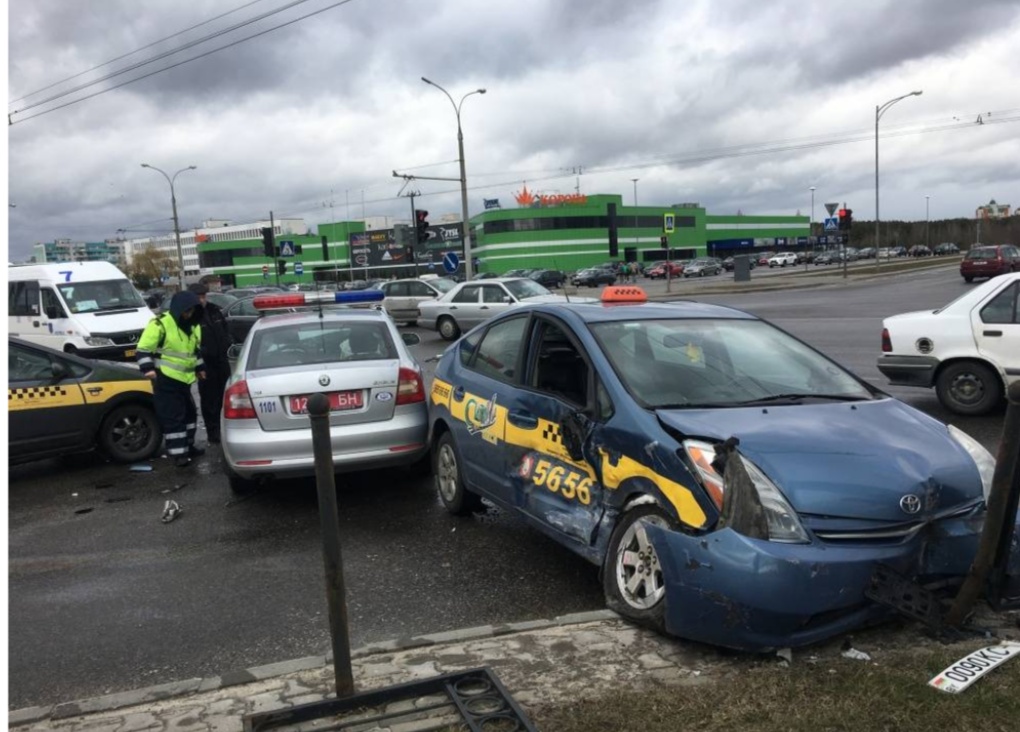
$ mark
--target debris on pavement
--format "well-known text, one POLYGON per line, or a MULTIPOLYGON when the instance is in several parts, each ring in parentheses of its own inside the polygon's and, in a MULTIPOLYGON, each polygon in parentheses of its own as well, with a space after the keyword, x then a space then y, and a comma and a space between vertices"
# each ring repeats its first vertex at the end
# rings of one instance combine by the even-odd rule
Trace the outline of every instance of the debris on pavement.
POLYGON ((169 523, 177 518, 182 510, 179 504, 175 501, 167 500, 165 504, 161 520, 164 523, 169 523))
POLYGON ((787 664, 792 664, 792 648, 783 648, 776 651, 776 656, 787 664))
POLYGON ((149 472, 153 471, 153 466, 146 464, 135 464, 130 467, 130 472, 149 472))
POLYGON ((87 507, 83 508, 77 509, 73 512, 76 514, 85 514, 93 511, 94 509, 91 507, 87 507))
POLYGON ((845 658, 856 660, 869 661, 871 660, 871 656, 867 653, 851 647, 851 648, 844 650, 841 655, 845 658))
POLYGON ((1001 644, 984 648, 969 654, 941 672, 929 681, 929 685, 939 690, 949 693, 959 693, 963 691, 980 678, 1006 661, 1020 655, 1020 642, 1006 641, 1001 644))
POLYGON ((172 488, 162 490, 160 494, 165 494, 178 491, 188 485, 188 483, 175 484, 172 488))

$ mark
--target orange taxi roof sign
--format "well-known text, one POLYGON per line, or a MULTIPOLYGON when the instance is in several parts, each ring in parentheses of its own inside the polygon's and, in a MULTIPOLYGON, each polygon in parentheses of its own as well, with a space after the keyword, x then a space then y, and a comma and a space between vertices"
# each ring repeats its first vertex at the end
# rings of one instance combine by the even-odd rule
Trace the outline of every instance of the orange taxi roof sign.
POLYGON ((607 286, 603 289, 600 302, 608 304, 634 304, 647 302, 647 294, 641 287, 630 285, 623 286, 607 286))

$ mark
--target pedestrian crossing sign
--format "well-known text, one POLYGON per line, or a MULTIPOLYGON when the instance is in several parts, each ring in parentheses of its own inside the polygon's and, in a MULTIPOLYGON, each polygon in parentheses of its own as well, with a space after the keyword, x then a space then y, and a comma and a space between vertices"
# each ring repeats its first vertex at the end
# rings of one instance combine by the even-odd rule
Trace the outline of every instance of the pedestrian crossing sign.
POLYGON ((295 255, 294 242, 289 240, 285 240, 280 242, 280 257, 292 257, 295 255))
POLYGON ((666 213, 664 215, 663 232, 669 234, 674 233, 675 229, 675 214, 671 213, 666 213))
POLYGON ((838 231, 838 222, 837 218, 833 217, 829 217, 825 219, 824 228, 825 231, 838 231))

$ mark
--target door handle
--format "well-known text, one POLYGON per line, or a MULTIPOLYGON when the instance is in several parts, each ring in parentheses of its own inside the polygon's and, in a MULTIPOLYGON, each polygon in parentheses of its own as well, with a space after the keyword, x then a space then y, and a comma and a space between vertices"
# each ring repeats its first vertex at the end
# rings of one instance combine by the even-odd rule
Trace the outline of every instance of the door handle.
POLYGON ((989 337, 1002 337, 1002 330, 985 330, 982 334, 989 337))
POLYGON ((449 310, 454 310, 458 309, 457 306, 453 305, 452 304, 449 308, 449 310))
POLYGON ((465 390, 463 386, 457 386, 453 391, 453 396, 454 400, 459 401, 463 401, 465 394, 465 390))
POLYGON ((530 413, 515 409, 508 412, 508 420, 516 426, 526 429, 535 429, 538 425, 538 418, 530 413))
POLYGON ((484 310, 488 310, 490 306, 484 305, 479 309, 484 310))

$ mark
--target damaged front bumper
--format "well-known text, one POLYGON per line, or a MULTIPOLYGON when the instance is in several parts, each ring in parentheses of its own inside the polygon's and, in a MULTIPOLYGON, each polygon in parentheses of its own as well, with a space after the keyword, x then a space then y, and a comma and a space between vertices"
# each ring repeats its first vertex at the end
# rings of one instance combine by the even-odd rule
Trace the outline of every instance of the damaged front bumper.
MULTIPOLYGON (((666 586, 666 629, 670 634, 719 646, 754 651, 808 645, 889 615, 891 610, 868 599, 865 595, 876 567, 881 564, 922 583, 951 579, 963 579, 976 553, 984 514, 941 520, 900 543, 853 543, 813 541, 809 544, 787 544, 749 538, 727 528, 697 537, 647 524, 646 529, 660 560, 666 586)), ((1012 552, 1010 574, 1020 574, 1020 553, 1012 552)))

